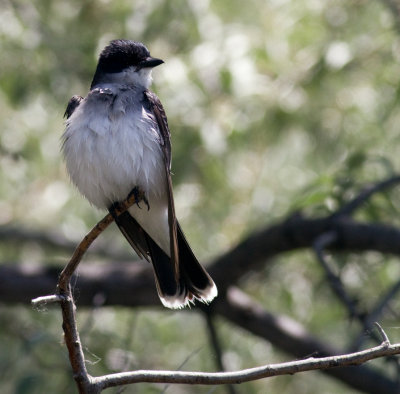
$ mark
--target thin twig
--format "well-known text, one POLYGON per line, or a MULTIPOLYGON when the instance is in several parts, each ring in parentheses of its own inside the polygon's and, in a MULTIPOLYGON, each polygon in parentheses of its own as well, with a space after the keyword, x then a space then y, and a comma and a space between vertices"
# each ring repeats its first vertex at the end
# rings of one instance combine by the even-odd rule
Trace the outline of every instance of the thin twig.
POLYGON ((66 292, 70 282, 72 276, 76 270, 83 256, 93 242, 109 225, 114 220, 111 214, 109 212, 101 221, 97 223, 95 227, 88 233, 80 243, 76 249, 71 259, 67 265, 63 270, 60 275, 58 286, 58 292, 61 293, 66 292))
POLYGON ((362 320, 361 314, 357 311, 355 302, 347 293, 339 276, 335 274, 329 265, 324 255, 324 249, 329 246, 337 240, 337 236, 335 232, 332 231, 321 235, 314 241, 313 247, 319 262, 320 262, 326 274, 327 279, 333 291, 337 296, 341 302, 345 305, 348 310, 351 317, 356 317, 362 320))
MULTIPOLYGON (((216 358, 216 364, 219 371, 221 372, 226 371, 223 362, 223 356, 222 349, 217 333, 214 322, 215 317, 212 313, 205 310, 205 313, 204 313, 208 331, 211 345, 213 347, 216 358)), ((235 388, 231 385, 227 385, 227 392, 230 394, 235 394, 236 392, 235 388)))
MULTIPOLYGON (((92 394, 101 392, 92 383, 92 378, 88 373, 86 368, 83 350, 77 326, 75 313, 76 308, 71 291, 71 279, 83 256, 94 241, 108 226, 115 219, 109 212, 84 238, 77 247, 72 257, 61 273, 58 282, 56 294, 37 298, 31 302, 36 306, 51 302, 60 302, 63 320, 63 327, 65 342, 68 349, 70 363, 73 371, 73 375, 78 387, 79 393, 84 394, 92 394)), ((143 192, 131 193, 127 199, 113 208, 113 215, 118 216, 124 212, 132 205, 139 202, 143 197, 143 192)))
POLYGON ((352 345, 350 346, 350 350, 354 351, 360 348, 365 339, 365 332, 368 332, 379 319, 382 314, 388 305, 393 299, 400 290, 400 280, 398 280, 383 296, 376 304, 376 305, 372 310, 363 320, 363 324, 360 335, 356 339, 352 345))
POLYGON ((51 295, 47 296, 44 296, 38 297, 34 299, 31 300, 32 305, 36 307, 40 307, 45 306, 49 304, 61 302, 63 298, 62 296, 58 295, 51 295))
POLYGON ((346 204, 332 215, 336 217, 341 216, 350 215, 364 203, 374 194, 388 188, 400 183, 400 175, 397 175, 380 182, 367 187, 362 191, 352 200, 346 204))
MULTIPOLYGON (((77 247, 71 259, 60 275, 58 286, 58 291, 61 293, 67 289, 71 278, 78 266, 83 256, 94 241, 114 220, 113 216, 109 212, 84 238, 77 247)), ((118 216, 127 210, 132 205, 139 202, 144 196, 142 192, 130 194, 128 198, 114 207, 114 214, 118 216)))
POLYGON ((141 382, 162 383, 215 385, 224 384, 236 384, 274 376, 292 374, 319 369, 325 369, 338 367, 358 365, 379 357, 400 354, 400 344, 389 344, 385 341, 378 346, 358 352, 341 355, 319 358, 310 357, 304 360, 299 360, 276 364, 271 364, 249 369, 233 372, 211 373, 200 372, 152 371, 147 371, 141 370, 133 372, 119 373, 93 378, 92 384, 97 386, 101 390, 111 387, 141 382))
MULTIPOLYGON (((177 367, 175 370, 176 371, 180 371, 190 360, 191 359, 199 353, 201 349, 201 347, 198 348, 193 350, 193 351, 186 355, 186 356, 182 361, 177 367)), ((161 392, 161 394, 165 394, 169 388, 170 386, 170 384, 166 384, 163 388, 161 392)))
POLYGON ((390 346, 390 342, 388 337, 387 335, 380 324, 378 322, 374 322, 374 324, 377 328, 381 336, 383 341, 381 345, 386 344, 386 346, 390 346))
POLYGON ((78 329, 77 330, 76 315, 75 316, 76 307, 71 292, 70 287, 67 288, 65 299, 61 302, 61 306, 63 321, 63 327, 65 342, 68 349, 69 357, 73 373, 73 376, 77 384, 79 391, 79 393, 84 394, 90 393, 91 377, 88 373, 86 367, 84 355, 78 329))
MULTIPOLYGON (((227 293, 227 297, 222 303, 220 299, 213 306, 216 313, 238 327, 249 331, 253 334, 271 343, 281 351, 297 359, 305 359, 305 355, 311 355, 315 357, 328 357, 351 352, 342 350, 332 346, 333 344, 328 341, 320 339, 309 333, 305 327, 288 316, 280 314, 274 314, 266 311, 264 306, 239 289, 232 286, 227 293)), ((349 367, 321 370, 321 372, 336 379, 352 388, 361 392, 373 394, 379 393, 392 394, 399 394, 399 386, 388 375, 371 366, 363 364, 355 368, 349 367)))
MULTIPOLYGON (((332 289, 342 303, 348 310, 350 318, 356 318, 363 327, 367 324, 366 321, 367 318, 365 313, 361 313, 357 308, 355 300, 350 297, 346 291, 340 278, 333 271, 326 260, 324 254, 323 249, 327 247, 336 240, 336 236, 334 232, 323 234, 314 242, 314 249, 318 258, 326 273, 328 282, 331 286, 332 289)), ((372 327, 373 323, 377 320, 378 315, 372 315, 371 318, 369 327, 372 327)), ((349 347, 349 351, 355 351, 359 349, 361 345, 361 341, 360 344, 357 348, 354 344, 349 347)), ((375 333, 371 332, 370 336, 375 339, 379 344, 379 340, 375 333)), ((363 329, 362 334, 367 330, 363 329)))

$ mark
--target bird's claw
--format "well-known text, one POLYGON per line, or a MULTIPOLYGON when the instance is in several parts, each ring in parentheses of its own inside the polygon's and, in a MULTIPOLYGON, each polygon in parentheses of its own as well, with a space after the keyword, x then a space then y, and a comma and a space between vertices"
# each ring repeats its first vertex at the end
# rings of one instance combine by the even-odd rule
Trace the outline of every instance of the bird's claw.
POLYGON ((143 200, 147 207, 147 210, 150 210, 150 206, 148 201, 145 195, 142 193, 141 192, 137 186, 135 186, 129 194, 128 197, 129 198, 133 195, 135 198, 135 203, 139 209, 143 209, 142 208, 139 204, 140 201, 143 200))
POLYGON ((150 210, 150 206, 147 198, 145 197, 147 196, 143 196, 143 200, 147 207, 148 212, 150 210))

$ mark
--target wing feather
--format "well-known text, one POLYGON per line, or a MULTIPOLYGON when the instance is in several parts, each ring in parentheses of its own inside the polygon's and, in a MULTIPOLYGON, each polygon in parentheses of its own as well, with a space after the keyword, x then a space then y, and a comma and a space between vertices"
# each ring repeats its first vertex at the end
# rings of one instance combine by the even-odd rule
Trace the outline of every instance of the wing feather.
POLYGON ((80 104, 83 99, 83 97, 78 95, 74 95, 69 101, 66 109, 64 115, 68 120, 75 110, 80 104))
POLYGON ((177 226, 172 188, 171 169, 171 150, 170 133, 166 114, 162 105, 158 97, 152 92, 147 90, 144 92, 145 100, 153 113, 160 133, 162 147, 164 154, 165 166, 167 182, 168 202, 168 217, 170 236, 170 241, 171 259, 174 264, 174 269, 176 281, 179 282, 179 254, 178 249, 177 226))

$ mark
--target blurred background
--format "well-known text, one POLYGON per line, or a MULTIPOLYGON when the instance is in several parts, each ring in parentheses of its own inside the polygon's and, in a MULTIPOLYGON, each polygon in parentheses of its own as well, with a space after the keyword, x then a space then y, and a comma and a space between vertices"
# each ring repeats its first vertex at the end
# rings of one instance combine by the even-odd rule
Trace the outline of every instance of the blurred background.
MULTIPOLYGON (((225 0, 50 1, 0 0, 0 223, 3 228, 20 228, 61 236, 75 243, 104 215, 81 197, 68 180, 60 152, 60 138, 64 128, 63 115, 69 98, 75 94, 86 96, 100 51, 111 39, 125 38, 144 42, 153 56, 164 59, 165 64, 153 71, 153 89, 164 104, 172 133, 174 186, 177 215, 198 258, 206 263, 234 246, 253 231, 275 223, 298 209, 311 216, 331 214, 365 184, 392 176, 400 165, 399 143, 400 17, 394 1, 333 0, 253 1, 225 0)), ((79 309, 79 321, 89 369, 93 375, 138 368, 201 370, 215 370, 214 357, 202 319, 194 313, 141 308, 114 308, 79 309)), ((39 312, 26 305, 8 305, 0 302, 0 387, 2 393, 76 393, 63 343, 59 310, 53 307, 39 312)), ((345 345, 347 333, 353 329, 342 306, 334 298, 312 253, 306 251, 286 254, 255 276, 250 273, 240 285, 269 310, 289 315, 329 342, 345 345)), ((371 253, 342 255, 346 265, 342 278, 354 294, 371 299, 400 275, 400 266, 394 257, 371 253)), ((245 368, 289 359, 269 344, 221 319, 216 321, 224 349, 224 361, 228 369, 245 368)), ((315 372, 238 385, 237 393, 332 393, 353 391, 332 379, 315 372)), ((39 242, 0 242, 1 263, 25 264, 27 268, 47 264, 64 266, 69 254, 43 247, 39 242)), ((399 225, 400 200, 394 191, 374 197, 357 215, 358 219, 399 225)), ((125 388, 125 393, 226 393, 225 388, 141 384, 125 388)), ((136 257, 113 225, 102 236, 102 241, 119 255, 136 257)), ((392 340, 399 339, 398 321, 392 315, 383 326, 392 340)))

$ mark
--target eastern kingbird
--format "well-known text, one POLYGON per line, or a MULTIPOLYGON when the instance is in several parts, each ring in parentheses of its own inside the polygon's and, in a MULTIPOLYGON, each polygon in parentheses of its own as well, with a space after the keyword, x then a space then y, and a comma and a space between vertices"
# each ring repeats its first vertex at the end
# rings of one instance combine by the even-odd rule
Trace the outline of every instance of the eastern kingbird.
POLYGON ((159 98, 148 89, 152 80, 151 73, 153 68, 163 63, 161 59, 151 57, 149 51, 142 43, 125 40, 113 40, 101 52, 91 86, 87 97, 73 96, 69 102, 65 114, 67 118, 62 149, 69 175, 78 189, 93 205, 113 212, 113 206, 127 198, 130 193, 140 190, 145 194, 145 205, 136 204, 115 219, 117 225, 137 254, 152 263, 159 297, 164 306, 171 308, 182 308, 196 299, 207 304, 217 296, 217 289, 212 279, 196 259, 184 235, 175 215, 171 177, 171 152, 170 133, 165 112, 159 98))

